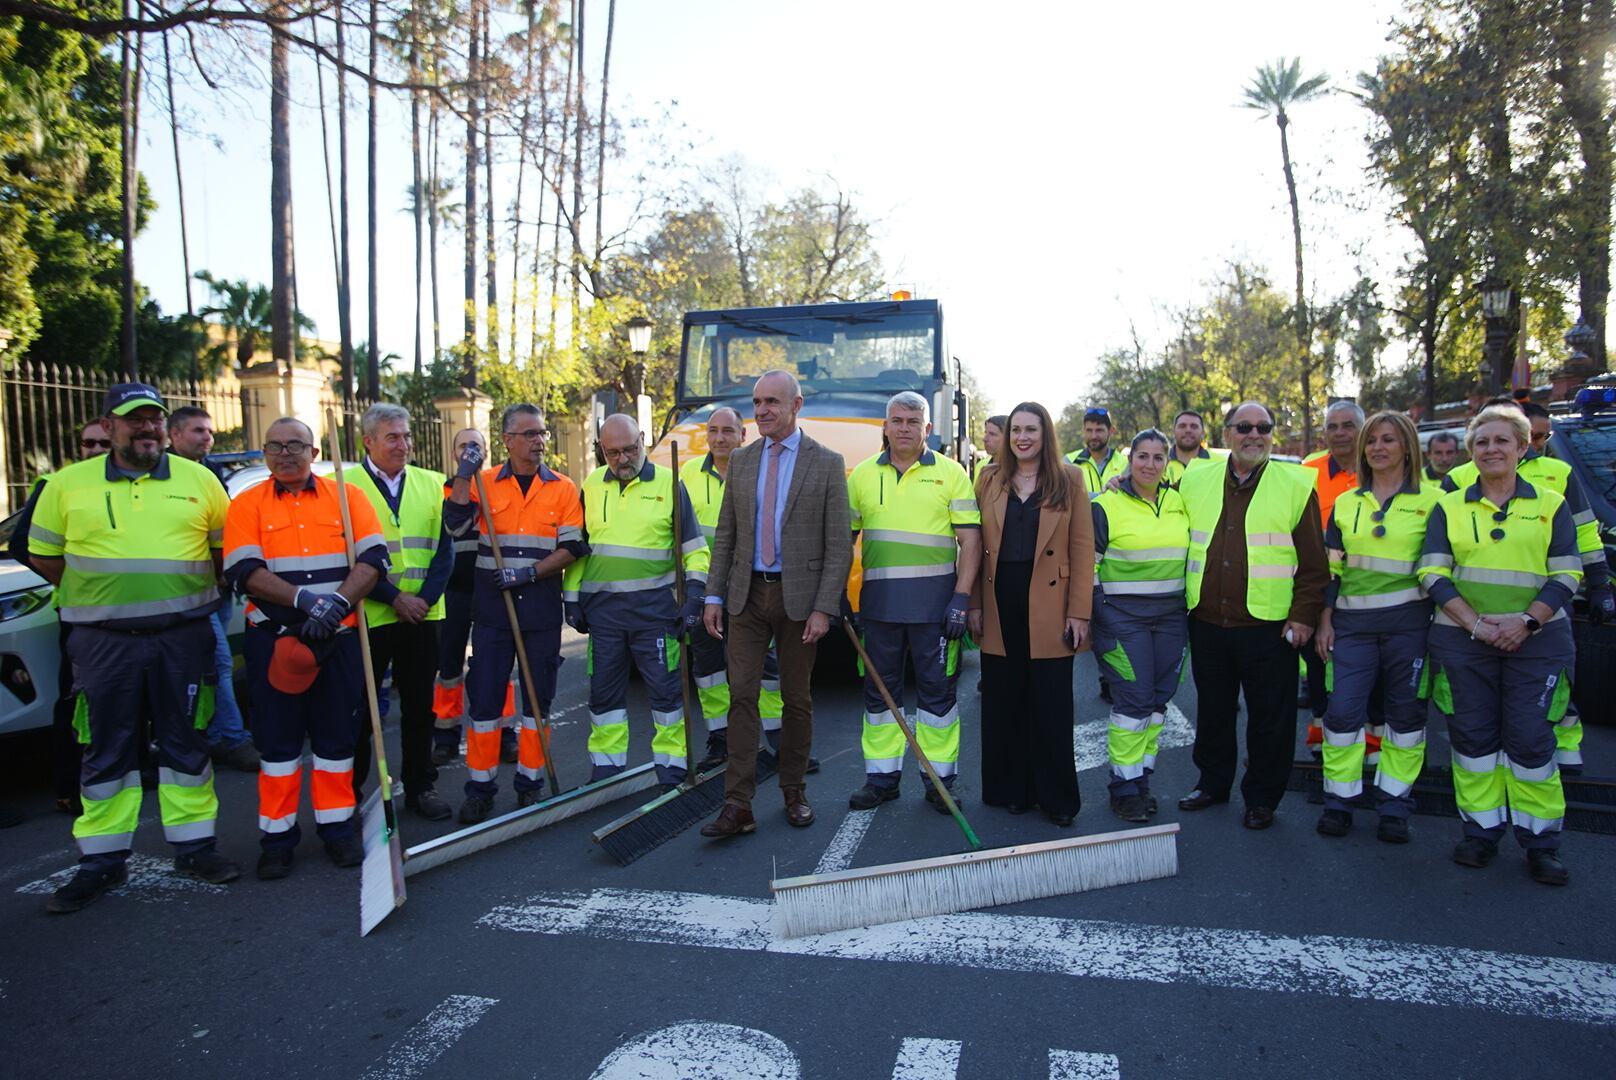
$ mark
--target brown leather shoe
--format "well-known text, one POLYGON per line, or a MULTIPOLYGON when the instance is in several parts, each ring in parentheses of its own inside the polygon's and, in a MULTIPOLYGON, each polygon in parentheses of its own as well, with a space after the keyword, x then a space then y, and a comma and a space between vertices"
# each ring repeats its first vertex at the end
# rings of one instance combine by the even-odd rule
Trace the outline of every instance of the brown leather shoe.
POLYGON ((1248 806, 1245 811, 1243 818, 1243 824, 1246 829, 1260 830, 1269 828, 1274 822, 1274 811, 1270 808, 1258 806, 1248 806))
POLYGON ((814 822, 814 812, 805 798, 805 787, 791 787, 782 789, 785 803, 785 814, 788 824, 797 827, 807 827, 814 822))
POLYGON ((726 803, 715 820, 703 826, 700 835, 711 838, 727 838, 756 831, 756 823, 750 808, 726 803))

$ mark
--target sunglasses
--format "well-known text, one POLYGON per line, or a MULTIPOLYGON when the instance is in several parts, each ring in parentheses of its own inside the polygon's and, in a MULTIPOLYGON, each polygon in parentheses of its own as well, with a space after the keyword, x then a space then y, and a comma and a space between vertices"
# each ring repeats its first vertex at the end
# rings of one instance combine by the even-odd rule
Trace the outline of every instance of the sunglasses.
POLYGON ((81 448, 88 450, 93 449, 110 450, 112 443, 110 439, 87 439, 81 439, 81 448))
MULTIPOLYGON (((1383 538, 1386 534, 1386 527, 1382 524, 1377 524, 1372 531, 1372 535, 1377 538, 1383 538)), ((1373 521, 1378 523, 1383 521, 1386 513, 1384 509, 1374 511, 1371 516, 1373 521)))
POLYGON ((1230 425, 1236 432, 1243 435, 1249 434, 1254 430, 1261 434, 1266 435, 1271 434, 1275 426, 1271 423, 1245 422, 1239 422, 1230 425))
POLYGON ((1094 419, 1105 420, 1109 420, 1109 413, 1107 409, 1103 408, 1091 408, 1084 413, 1084 420, 1094 419))
MULTIPOLYGON (((1509 515, 1506 510, 1499 510, 1492 513, 1492 519, 1496 522, 1502 523, 1508 519, 1509 515)), ((1500 527, 1494 527, 1489 534, 1494 541, 1500 541, 1505 538, 1505 531, 1500 527)))

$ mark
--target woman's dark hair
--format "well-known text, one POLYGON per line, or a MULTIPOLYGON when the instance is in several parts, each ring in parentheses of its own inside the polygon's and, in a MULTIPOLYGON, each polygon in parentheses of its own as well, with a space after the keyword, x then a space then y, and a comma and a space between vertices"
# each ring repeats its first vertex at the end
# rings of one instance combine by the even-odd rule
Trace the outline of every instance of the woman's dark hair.
POLYGON ((1171 454, 1173 447, 1173 442, 1167 435, 1158 429, 1152 427, 1142 430, 1135 435, 1130 444, 1130 454, 1137 449, 1140 443, 1146 441, 1160 441, 1171 454))
POLYGON ((1010 427, 1016 414, 1027 413, 1037 418, 1042 432, 1042 447, 1038 458, 1039 468, 1033 498, 1040 507, 1063 512, 1068 509, 1067 496, 1067 467, 1059 452, 1053 420, 1048 410, 1037 402, 1022 402, 1009 412, 1004 430, 1005 438, 993 460, 995 468, 991 477, 984 476, 984 480, 997 485, 1008 494, 1017 470, 1011 444, 1010 427))

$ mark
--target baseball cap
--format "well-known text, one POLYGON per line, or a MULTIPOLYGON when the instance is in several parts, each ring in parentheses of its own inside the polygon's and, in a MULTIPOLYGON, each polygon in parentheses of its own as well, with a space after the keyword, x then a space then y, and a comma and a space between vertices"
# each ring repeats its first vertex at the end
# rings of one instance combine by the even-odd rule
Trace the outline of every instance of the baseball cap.
POLYGON ((150 405, 156 407, 166 414, 170 410, 157 390, 152 385, 137 382, 112 385, 106 393, 102 415, 123 416, 137 408, 150 405))
POLYGON ((319 655, 295 633, 283 633, 276 639, 267 672, 268 681, 273 688, 284 694, 299 694, 308 690, 318 676, 323 657, 319 655))

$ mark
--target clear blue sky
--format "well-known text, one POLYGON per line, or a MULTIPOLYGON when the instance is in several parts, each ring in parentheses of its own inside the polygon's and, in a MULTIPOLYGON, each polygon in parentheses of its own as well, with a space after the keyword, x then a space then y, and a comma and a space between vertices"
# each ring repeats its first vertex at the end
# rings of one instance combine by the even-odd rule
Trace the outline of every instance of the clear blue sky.
MULTIPOLYGON (((1346 86, 1382 52, 1392 2, 1304 0, 1136 5, 823 2, 791 4, 619 0, 612 72, 613 112, 652 117, 667 100, 702 140, 702 159, 742 155, 781 189, 832 174, 873 219, 893 276, 945 301, 952 349, 969 364, 1000 407, 1036 395, 1056 410, 1087 387, 1093 357, 1138 333, 1157 345, 1172 331, 1167 309, 1193 301, 1224 262, 1237 257, 1265 264, 1288 289, 1291 241, 1274 124, 1234 105, 1256 66, 1292 54, 1346 86)), ((267 281, 269 269, 267 90, 260 83, 229 95, 187 95, 181 103, 193 266, 226 277, 267 281)), ((1403 246, 1363 178, 1365 116, 1351 100, 1339 95, 1297 110, 1292 131, 1311 265, 1321 296, 1350 282, 1360 248, 1372 267, 1393 268, 1403 246)), ((328 339, 338 332, 313 69, 304 63, 295 70, 296 242, 301 303, 328 339)), ((412 356, 412 224, 403 207, 411 172, 406 106, 387 99, 381 154, 381 337, 384 350, 412 356)), ((137 246, 138 275, 169 311, 184 310, 178 231, 165 116, 148 104, 140 163, 160 207, 137 246)), ((356 339, 364 338, 363 112, 352 119, 356 339)), ((458 238, 440 252, 446 323, 458 324, 458 238)), ((608 5, 589 0, 586 42, 591 76, 598 76, 608 5)), ((502 202, 512 190, 508 176, 498 179, 502 202)), ((626 178, 629 164, 607 165, 626 178)))

